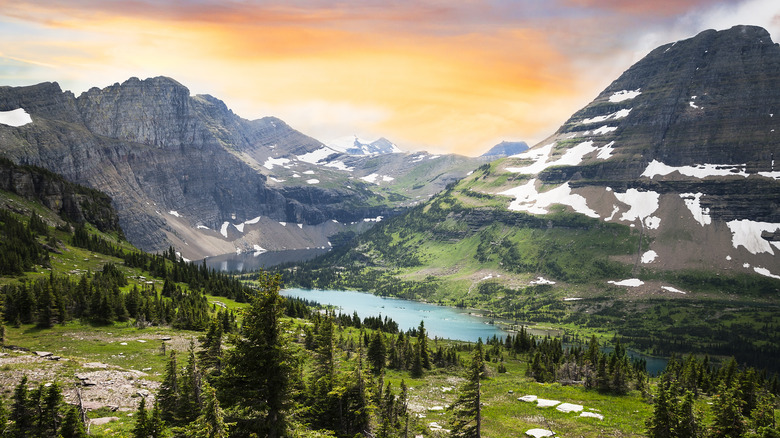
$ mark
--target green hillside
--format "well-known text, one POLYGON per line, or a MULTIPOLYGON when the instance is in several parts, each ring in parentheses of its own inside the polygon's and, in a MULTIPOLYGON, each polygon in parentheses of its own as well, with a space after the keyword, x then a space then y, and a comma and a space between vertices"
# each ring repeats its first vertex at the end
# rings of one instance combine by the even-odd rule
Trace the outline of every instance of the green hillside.
POLYGON ((686 269, 662 270, 639 264, 639 256, 653 239, 626 224, 604 222, 554 206, 549 214, 539 215, 508 211, 509 197, 488 194, 489 188, 506 185, 507 174, 493 171, 501 162, 486 165, 420 207, 382 223, 354 239, 352 243, 298 269, 284 271, 286 283, 307 288, 355 289, 379 294, 483 310, 511 326, 552 327, 570 335, 612 337, 617 335, 633 348, 663 356, 693 352, 736 357, 759 366, 776 367, 775 357, 780 357, 780 298, 780 281, 758 275, 686 269), (643 292, 609 283, 631 278, 639 279, 646 285, 643 292))

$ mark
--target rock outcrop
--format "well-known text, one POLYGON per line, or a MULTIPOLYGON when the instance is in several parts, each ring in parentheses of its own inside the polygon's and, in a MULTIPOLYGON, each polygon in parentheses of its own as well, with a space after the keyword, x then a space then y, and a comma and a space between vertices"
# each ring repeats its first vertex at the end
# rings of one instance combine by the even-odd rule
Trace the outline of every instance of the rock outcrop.
MULTIPOLYGON (((249 121, 236 116, 220 101, 210 96, 190 96, 188 89, 171 78, 159 77, 145 80, 132 79, 103 89, 93 88, 76 98, 72 93, 62 91, 56 83, 46 83, 28 87, 0 87, 0 112, 22 108, 32 117, 33 122, 17 128, 0 124, 0 149, 3 155, 17 163, 41 166, 62 175, 68 180, 102 190, 111 196, 119 213, 121 225, 130 241, 145 250, 156 251, 173 245, 190 257, 195 257, 235 251, 235 245, 214 233, 205 233, 203 229, 218 230, 226 222, 239 224, 257 217, 266 217, 275 221, 314 225, 330 220, 353 222, 391 213, 387 207, 370 201, 371 193, 357 188, 339 187, 269 187, 267 178, 240 158, 242 151, 260 148, 280 148, 292 153, 305 154, 323 146, 320 142, 297 132, 275 117, 249 121), (212 241, 195 250, 201 238, 212 241)), ((323 235, 308 244, 313 246, 325 245, 328 237, 323 235)))

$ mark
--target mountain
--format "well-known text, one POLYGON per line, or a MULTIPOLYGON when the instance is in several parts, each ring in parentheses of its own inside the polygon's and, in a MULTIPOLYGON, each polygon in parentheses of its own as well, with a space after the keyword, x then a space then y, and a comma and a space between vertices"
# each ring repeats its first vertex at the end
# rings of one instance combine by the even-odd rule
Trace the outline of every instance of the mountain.
POLYGON ((763 334, 763 322, 780 309, 780 207, 780 170, 774 160, 780 153, 777 112, 780 107, 780 48, 763 28, 740 26, 724 31, 706 31, 692 38, 657 48, 637 62, 547 139, 522 154, 493 161, 407 213, 388 220, 355 239, 354 243, 312 263, 306 277, 287 273, 290 282, 325 288, 356 288, 381 294, 489 310, 496 315, 527 323, 572 324, 592 330, 618 332, 632 346, 661 354, 676 351, 715 351, 723 355, 780 354, 780 338, 763 334), (342 269, 336 279, 328 274, 328 266, 342 269), (732 320, 751 321, 736 328, 732 320))
POLYGON ((494 159, 518 154, 530 149, 527 143, 522 141, 516 142, 512 142, 502 141, 480 156, 485 157, 489 157, 494 159))
MULTIPOLYGON (((52 82, 25 87, 0 87, 0 154, 16 163, 37 165, 61 174, 68 180, 104 191, 111 196, 129 241, 147 251, 161 251, 172 245, 189 259, 238 251, 328 247, 329 237, 341 232, 360 232, 381 218, 393 215, 422 195, 425 199, 432 194, 421 190, 439 174, 420 173, 409 187, 381 187, 373 181, 363 181, 383 164, 366 155, 360 170, 321 160, 330 157, 335 160, 344 155, 297 131, 274 116, 250 121, 236 116, 223 102, 209 95, 191 96, 187 88, 171 78, 159 77, 142 80, 135 78, 102 89, 92 88, 77 97, 52 82)), ((382 183, 403 179, 404 175, 376 174, 382 183)), ((461 178, 479 162, 463 159, 470 163, 454 173, 461 178)))
POLYGON ((326 145, 336 151, 352 155, 369 155, 382 154, 399 153, 404 152, 393 143, 383 137, 373 141, 364 140, 356 136, 349 136, 333 140, 326 145))

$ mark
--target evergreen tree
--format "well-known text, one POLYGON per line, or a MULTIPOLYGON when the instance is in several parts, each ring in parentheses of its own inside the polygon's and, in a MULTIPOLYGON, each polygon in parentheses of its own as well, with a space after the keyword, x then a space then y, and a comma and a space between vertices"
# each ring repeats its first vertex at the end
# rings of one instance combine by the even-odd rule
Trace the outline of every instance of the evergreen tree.
POLYGON ((177 362, 176 351, 172 349, 166 368, 165 374, 162 382, 159 388, 155 407, 160 407, 160 414, 163 420, 169 423, 176 424, 180 410, 181 412, 181 395, 179 387, 178 369, 177 362))
POLYGON ((183 371, 180 386, 181 397, 179 405, 180 410, 178 416, 182 423, 189 423, 195 420, 198 416, 202 407, 202 378, 195 355, 194 346, 194 341, 191 340, 189 350, 188 361, 183 371))
POLYGON ((686 391, 680 403, 677 412, 677 424, 674 430, 675 437, 680 438, 693 438, 700 437, 702 433, 699 423, 694 411, 694 394, 690 391, 686 391))
POLYGON ((169 432, 166 428, 166 425, 164 419, 163 421, 160 407, 160 403, 156 403, 149 418, 147 422, 147 432, 149 437, 154 438, 165 438, 169 436, 169 432))
POLYGON ((215 391, 208 383, 203 383, 203 408, 196 420, 187 427, 187 436, 195 438, 225 438, 229 437, 229 426, 224 419, 225 415, 219 404, 215 391))
POLYGON ((6 409, 5 404, 2 397, 0 397, 0 437, 7 436, 6 432, 8 420, 8 413, 6 409))
POLYGON ((646 422, 648 430, 648 436, 651 438, 675 438, 674 432, 677 427, 678 423, 677 411, 675 407, 676 398, 672 388, 671 376, 664 375, 659 383, 655 400, 653 414, 646 422))
POLYGON ((430 370, 431 368, 430 352, 429 352, 427 340, 427 333, 424 326, 424 321, 421 320, 420 324, 418 328, 418 342, 421 364, 424 369, 430 370))
POLYGON ((710 430, 710 436, 714 438, 739 438, 746 430, 746 426, 744 417, 742 413, 743 400, 740 391, 736 385, 727 386, 728 381, 734 382, 733 375, 728 379, 723 381, 719 387, 718 392, 713 399, 713 408, 714 420, 710 430))
POLYGON ((26 374, 14 390, 12 409, 11 407, 10 419, 13 423, 11 427, 9 436, 15 438, 27 438, 32 431, 35 413, 31 412, 29 391, 27 387, 28 379, 26 374))
POLYGON ((79 413, 79 409, 75 405, 68 408, 60 430, 60 436, 63 438, 87 438, 86 429, 79 413))
POLYGON ((234 338, 235 347, 226 355, 223 372, 219 379, 219 398, 224 401, 228 418, 237 423, 232 433, 235 436, 247 436, 252 433, 271 438, 285 436, 288 428, 287 410, 290 397, 290 383, 293 359, 287 345, 281 321, 285 307, 283 297, 279 295, 280 283, 280 276, 265 275, 261 282, 262 286, 256 295, 249 297, 249 305, 245 310, 240 336, 234 338))
POLYGON ((460 390, 460 394, 457 399, 450 408, 454 415, 452 433, 452 437, 475 438, 481 437, 481 380, 484 376, 484 354, 482 341, 480 337, 472 356, 472 362, 468 371, 467 380, 460 390))
POLYGON ((384 337, 380 330, 376 330, 371 338, 371 340, 368 349, 367 355, 371 370, 374 375, 380 375, 385 368, 386 356, 386 349, 384 337))
POLYGON ((147 438, 149 435, 149 423, 148 415, 146 409, 146 399, 142 397, 138 407, 137 413, 136 411, 135 416, 135 425, 133 431, 133 438, 147 438))
POLYGON ((42 394, 43 402, 41 418, 39 419, 41 434, 42 436, 57 437, 62 420, 60 411, 64 400, 62 394, 59 383, 55 382, 42 394))
POLYGON ((412 377, 417 378, 421 377, 423 374, 422 347, 419 341, 414 348, 414 355, 412 359, 410 373, 412 377))

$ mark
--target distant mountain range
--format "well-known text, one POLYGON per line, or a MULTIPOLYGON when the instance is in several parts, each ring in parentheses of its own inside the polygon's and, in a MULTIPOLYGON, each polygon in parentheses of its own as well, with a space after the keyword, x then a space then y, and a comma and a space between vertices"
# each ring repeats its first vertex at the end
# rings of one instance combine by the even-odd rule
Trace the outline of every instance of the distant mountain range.
POLYGON ((356 139, 346 148, 330 147, 299 132, 273 116, 251 121, 238 117, 221 101, 209 95, 191 96, 187 88, 173 79, 161 77, 140 80, 136 78, 101 89, 93 88, 77 97, 52 82, 25 87, 0 87, 0 154, 16 163, 36 165, 57 172, 69 180, 103 191, 111 196, 128 239, 143 250, 158 251, 172 245, 190 260, 228 252, 329 247, 330 237, 342 232, 355 233, 426 199, 486 160, 451 155, 439 156, 422 153, 403 153, 385 138, 365 144, 356 139))
POLYGON ((339 152, 354 155, 371 155, 395 153, 402 153, 403 151, 396 145, 383 137, 373 141, 366 140, 362 139, 357 136, 349 136, 333 140, 327 144, 328 147, 339 152))
POLYGON ((494 146, 489 150, 482 155, 482 157, 489 157, 495 159, 499 158, 518 154, 523 152, 529 148, 528 144, 522 141, 518 142, 512 142, 502 141, 502 142, 494 146))

